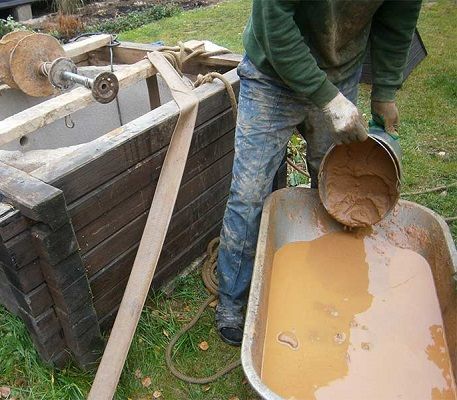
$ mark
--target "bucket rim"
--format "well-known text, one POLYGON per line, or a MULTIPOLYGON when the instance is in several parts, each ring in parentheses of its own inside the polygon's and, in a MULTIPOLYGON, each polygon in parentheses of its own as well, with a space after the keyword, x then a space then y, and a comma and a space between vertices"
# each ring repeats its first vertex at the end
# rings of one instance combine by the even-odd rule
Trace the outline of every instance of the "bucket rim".
MULTIPOLYGON (((388 209, 381 218, 372 225, 375 225, 384 219, 394 208, 400 198, 401 192, 401 175, 402 173, 400 160, 391 153, 395 153, 394 149, 389 146, 383 138, 378 135, 376 135, 369 133, 367 140, 371 140, 381 147, 388 156, 394 167, 396 179, 396 194, 388 209)), ((337 145, 333 143, 326 152, 320 164, 318 175, 318 189, 319 197, 324 207, 335 220, 344 225, 346 225, 345 223, 337 218, 328 211, 326 192, 324 188, 323 183, 325 176, 325 172, 324 168, 330 155, 337 146, 349 146, 352 144, 347 144, 337 145)), ((352 225, 349 227, 357 228, 366 227, 365 225, 352 225)))

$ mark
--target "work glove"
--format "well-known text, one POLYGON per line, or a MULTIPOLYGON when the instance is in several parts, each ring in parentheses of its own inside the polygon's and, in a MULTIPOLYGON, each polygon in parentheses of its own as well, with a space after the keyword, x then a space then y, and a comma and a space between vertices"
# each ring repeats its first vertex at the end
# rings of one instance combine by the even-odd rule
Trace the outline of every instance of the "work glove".
POLYGON ((395 101, 386 102, 371 100, 371 110, 373 121, 384 128, 385 132, 392 134, 396 134, 399 126, 399 113, 395 101))
POLYGON ((324 114, 330 119, 333 126, 333 130, 332 134, 335 142, 338 145, 343 143, 348 144, 352 142, 361 142, 367 139, 368 135, 368 132, 363 119, 355 105, 345 97, 342 93, 338 93, 338 95, 329 102, 323 109, 324 114))

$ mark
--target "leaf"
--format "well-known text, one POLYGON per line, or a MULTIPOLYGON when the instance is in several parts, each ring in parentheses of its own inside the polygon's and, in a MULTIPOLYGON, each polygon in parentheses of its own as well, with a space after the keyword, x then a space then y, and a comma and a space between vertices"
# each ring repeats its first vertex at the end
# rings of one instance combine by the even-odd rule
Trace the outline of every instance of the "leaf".
POLYGON ((202 390, 205 392, 209 391, 211 387, 210 385, 206 385, 204 386, 203 386, 202 390))
POLYGON ((11 392, 11 388, 6 386, 2 386, 1 388, 0 386, 0 397, 3 398, 8 398, 10 396, 11 392))
POLYGON ((207 351, 209 347, 209 345, 206 341, 202 341, 198 346, 202 351, 207 351))
POLYGON ((165 330, 163 330, 164 337, 165 335, 168 339, 169 337, 169 333, 165 330))
POLYGON ((136 369, 134 374, 137 379, 142 379, 143 375, 140 369, 136 369))
POLYGON ((154 399, 157 399, 162 397, 162 393, 160 391, 156 390, 157 391, 154 391, 152 396, 153 396, 154 399))
POLYGON ((143 387, 149 387, 152 383, 151 377, 147 376, 143 378, 141 382, 143 387))

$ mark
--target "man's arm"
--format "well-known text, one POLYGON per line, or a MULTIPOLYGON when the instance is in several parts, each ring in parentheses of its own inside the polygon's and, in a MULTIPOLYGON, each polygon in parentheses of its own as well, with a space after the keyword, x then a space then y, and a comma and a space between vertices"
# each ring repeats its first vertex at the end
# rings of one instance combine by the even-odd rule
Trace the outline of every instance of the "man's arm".
POLYGON ((300 6, 300 0, 254 0, 251 21, 251 27, 256 40, 264 50, 267 59, 281 79, 294 91, 305 95, 330 118, 333 126, 333 133, 334 141, 338 144, 366 140, 367 132, 356 107, 340 93, 338 89, 328 80, 326 73, 319 68, 315 59, 305 42, 294 18, 296 7, 300 6))
POLYGON ((395 101, 395 93, 401 86, 403 79, 403 74, 407 61, 409 52, 421 5, 421 0, 386 0, 374 15, 371 31, 371 49, 373 80, 373 87, 371 97, 371 107, 373 119, 384 127, 387 132, 392 133, 397 131, 399 123, 399 116, 395 101))
POLYGON ((338 90, 327 78, 326 73, 319 68, 309 48, 305 43, 301 33, 294 19, 295 9, 300 5, 300 1, 286 0, 253 0, 253 6, 251 26, 256 39, 264 50, 268 61, 280 77, 292 90, 305 95, 319 107, 321 108, 337 95, 338 90))

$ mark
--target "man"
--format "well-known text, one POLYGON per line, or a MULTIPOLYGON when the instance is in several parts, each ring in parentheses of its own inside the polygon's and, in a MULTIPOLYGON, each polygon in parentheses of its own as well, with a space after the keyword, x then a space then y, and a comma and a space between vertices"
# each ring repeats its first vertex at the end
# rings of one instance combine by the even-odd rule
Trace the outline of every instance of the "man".
POLYGON ((237 125, 235 137, 235 153, 232 184, 223 223, 218 259, 219 299, 216 316, 218 330, 223 340, 234 345, 241 344, 244 321, 243 315, 251 278, 261 212, 264 200, 271 191, 273 178, 284 156, 289 138, 294 128, 298 126, 307 143, 307 162, 312 187, 317 188, 317 174, 321 160, 332 142, 340 144, 366 140, 367 132, 356 106, 358 84, 367 46, 371 48, 373 83, 371 95, 371 109, 373 118, 389 132, 396 131, 399 121, 394 95, 402 83, 402 75, 420 9, 421 0, 313 0, 253 0, 252 14, 244 33, 245 57, 238 67, 241 82, 237 125))

